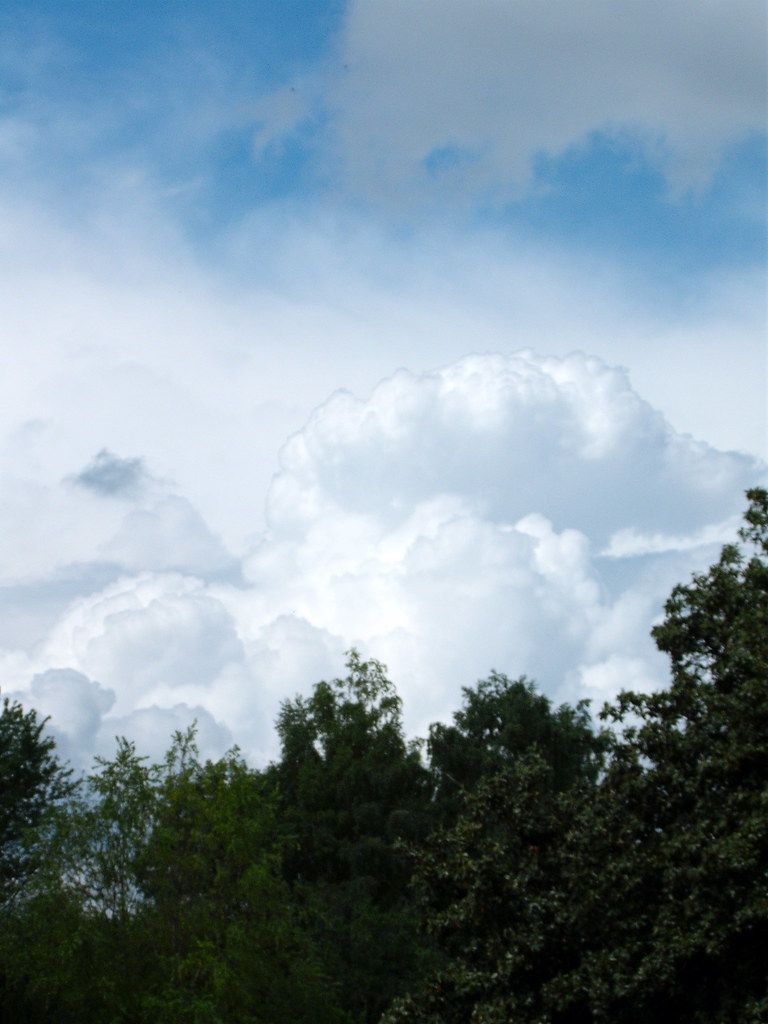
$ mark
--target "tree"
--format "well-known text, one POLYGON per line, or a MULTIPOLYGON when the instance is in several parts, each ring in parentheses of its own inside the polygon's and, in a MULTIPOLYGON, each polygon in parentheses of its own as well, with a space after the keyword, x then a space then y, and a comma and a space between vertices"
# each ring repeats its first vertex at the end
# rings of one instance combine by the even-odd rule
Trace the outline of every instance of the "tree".
POLYGON ((216 1024, 227 1021, 261 1024, 336 1022, 339 1018, 311 945, 293 917, 288 891, 279 873, 281 851, 275 840, 274 811, 257 779, 234 750, 216 763, 199 761, 192 731, 176 736, 163 764, 148 764, 131 743, 120 739, 114 759, 100 759, 78 795, 68 800, 42 838, 45 854, 7 935, 8 962, 28 1005, 36 1005, 40 1019, 105 1024, 126 1020, 142 1024, 216 1024))
MULTIPOLYGON (((602 789, 603 801, 614 818, 612 870, 602 875, 602 893, 613 883, 624 901, 610 919, 602 918, 605 938, 621 936, 619 970, 614 971, 611 998, 630 1021, 656 1016, 656 1007, 692 1021, 762 1021, 768 1017, 768 972, 764 950, 768 945, 768 491, 752 489, 740 538, 744 546, 726 545, 718 562, 689 584, 676 586, 666 604, 666 620, 652 631, 658 647, 671 658, 672 678, 670 688, 650 695, 626 693, 603 715, 616 723, 631 722, 617 742, 602 789), (635 929, 625 927, 619 913, 633 897, 640 914, 635 929)), ((603 972, 590 965, 578 983, 607 984, 603 972)), ((590 822, 604 827, 593 806, 590 822)))
POLYGON ((39 846, 33 835, 51 808, 72 795, 76 785, 71 778, 71 770, 61 765, 56 757, 54 740, 45 734, 46 720, 39 720, 34 709, 25 711, 21 704, 4 698, 0 715, 0 957, 4 966, 0 970, 0 1013, 21 1024, 27 1020, 36 1020, 34 1007, 29 1005, 24 993, 24 985, 10 967, 10 924, 24 897, 25 889, 38 863, 39 846))
POLYGON ((35 872, 27 879, 23 898, 6 922, 4 959, 17 1001, 22 997, 26 1007, 34 1007, 40 1020, 54 1019, 61 1024, 87 1019, 97 1024, 119 1018, 120 1012, 135 1003, 138 988, 135 978, 147 979, 152 959, 134 940, 136 916, 143 902, 136 878, 136 863, 152 827, 154 794, 159 769, 146 766, 131 743, 121 740, 114 760, 98 759, 97 769, 57 806, 51 807, 28 838, 36 854, 35 872))
POLYGON ((381 663, 362 659, 356 651, 349 652, 346 678, 316 684, 310 697, 284 702, 276 725, 281 741, 281 758, 272 771, 281 804, 281 817, 292 842, 285 859, 285 875, 303 909, 331 977, 338 982, 341 1002, 355 1021, 375 1021, 391 998, 418 971, 421 949, 417 941, 415 916, 404 889, 411 867, 395 845, 398 838, 417 836, 429 826, 429 780, 417 748, 406 743, 401 718, 401 702, 381 663))
POLYGON ((277 839, 274 803, 266 798, 256 773, 249 769, 236 749, 217 762, 199 763, 192 734, 178 735, 167 757, 154 827, 138 873, 147 904, 144 917, 158 960, 160 983, 142 1003, 148 1020, 161 1024, 246 1021, 260 1024, 334 1022, 340 1019, 313 947, 292 916, 288 889, 279 877, 282 849, 277 839))
POLYGON ((445 955, 445 965, 433 973, 418 990, 396 1002, 382 1020, 391 1024, 508 1024, 551 1020, 542 1014, 541 990, 554 964, 562 962, 564 951, 552 886, 561 873, 560 852, 566 828, 561 799, 553 785, 552 770, 536 751, 530 751, 494 775, 483 779, 467 797, 463 812, 454 827, 436 833, 412 852, 416 865, 413 895, 426 912, 426 927, 445 955))
POLYGON ((463 795, 474 790, 482 779, 488 779, 514 764, 524 753, 536 750, 552 768, 551 783, 558 791, 582 782, 595 782, 607 744, 607 736, 593 729, 587 701, 580 701, 575 709, 565 704, 554 710, 549 699, 536 691, 535 685, 524 677, 514 681, 496 671, 473 687, 463 687, 463 707, 455 713, 453 725, 438 723, 431 726, 428 747, 435 788, 435 797, 445 823, 454 821, 462 806, 463 795))
POLYGON ((5 697, 0 714, 0 900, 11 899, 25 874, 32 868, 31 848, 24 842, 26 835, 38 824, 46 809, 72 792, 71 770, 61 766, 55 755, 55 741, 44 733, 47 720, 39 721, 34 710, 25 711, 21 704, 5 697))
POLYGON ((418 992, 399 1001, 385 1017, 386 1021, 452 1024, 539 1021, 542 1010, 541 989, 553 966, 568 956, 551 896, 554 882, 563 876, 562 847, 573 816, 572 808, 577 794, 593 792, 610 737, 593 729, 587 703, 556 708, 525 678, 514 681, 496 672, 473 688, 464 688, 464 703, 452 726, 434 725, 430 733, 430 750, 441 816, 449 824, 410 849, 416 866, 413 893, 426 914, 426 927, 447 959, 418 992))
POLYGON ((454 829, 435 837, 418 857, 417 886, 431 927, 450 956, 449 966, 411 997, 394 1006, 384 1020, 391 1024, 526 1022, 640 1024, 651 1019, 684 1020, 699 1024, 757 1024, 768 1019, 768 658, 768 493, 752 490, 741 539, 747 551, 728 544, 712 569, 673 589, 663 623, 654 629, 655 642, 672 658, 671 686, 654 694, 624 693, 601 713, 615 728, 604 772, 595 786, 586 783, 557 795, 551 784, 551 767, 527 756, 504 775, 480 786, 454 829))

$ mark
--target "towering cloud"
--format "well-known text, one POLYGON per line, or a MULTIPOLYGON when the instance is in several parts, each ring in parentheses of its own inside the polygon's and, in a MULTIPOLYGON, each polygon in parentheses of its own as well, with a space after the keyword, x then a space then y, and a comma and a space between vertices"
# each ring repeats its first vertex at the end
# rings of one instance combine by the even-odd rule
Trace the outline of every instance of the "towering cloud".
POLYGON ((0 392, 0 685, 50 714, 68 754, 84 764, 118 732, 134 734, 162 753, 169 730, 197 717, 207 755, 236 739, 257 762, 274 751, 273 721, 280 699, 340 671, 350 644, 389 663, 413 733, 457 707, 460 688, 492 669, 531 675, 558 700, 610 696, 620 685, 653 686, 665 678, 647 632, 672 584, 708 562, 736 528, 745 489, 765 472, 758 460, 719 448, 765 453, 765 9, 749 0, 542 3, 538 0, 316 0, 303 18, 286 18, 281 5, 170 4, 38 5, 6 0, 0 11, 0 316, 5 339, 0 392))
POLYGON ((693 568, 705 564, 733 532, 744 489, 758 479, 762 467, 747 456, 719 451, 676 432, 632 388, 625 372, 578 353, 565 358, 544 358, 525 351, 511 356, 471 356, 431 373, 398 372, 378 386, 367 401, 341 391, 316 410, 302 430, 287 440, 268 496, 267 529, 241 562, 242 578, 203 571, 216 566, 214 540, 179 495, 163 498, 184 513, 174 515, 165 534, 152 518, 161 514, 128 507, 112 538, 101 549, 117 559, 122 551, 122 575, 106 586, 76 598, 29 651, 5 652, 4 671, 8 685, 54 713, 54 726, 67 736, 67 749, 100 750, 115 731, 134 731, 160 745, 163 727, 196 716, 203 723, 211 749, 234 738, 256 759, 273 752, 272 720, 280 699, 342 669, 343 652, 353 644, 388 663, 404 697, 412 732, 456 708, 461 687, 492 669, 531 675, 557 699, 607 698, 622 686, 655 686, 665 678, 663 661, 654 652, 647 633, 671 585, 693 568), (59 724, 56 713, 66 684, 78 698, 59 724), (167 532, 166 554, 158 546, 167 532))

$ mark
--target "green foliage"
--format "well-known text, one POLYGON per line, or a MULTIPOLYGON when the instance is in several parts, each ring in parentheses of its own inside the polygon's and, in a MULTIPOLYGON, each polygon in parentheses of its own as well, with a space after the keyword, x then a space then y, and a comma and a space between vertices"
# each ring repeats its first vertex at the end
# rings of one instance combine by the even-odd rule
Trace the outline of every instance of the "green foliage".
POLYGON ((392 840, 421 828, 420 813, 428 794, 428 777, 417 748, 406 744, 401 719, 401 703, 380 662, 362 660, 356 651, 350 651, 347 678, 316 684, 311 698, 284 702, 277 724, 283 752, 275 773, 286 814, 296 841, 294 854, 288 857, 288 872, 303 881, 341 882, 368 876, 378 896, 386 901, 401 877, 402 858, 394 851, 392 840))
POLYGON ((427 927, 447 956, 447 964, 431 976, 421 990, 397 1003, 383 1019, 390 1022, 418 1021, 444 1024, 530 1022, 542 1020, 541 989, 553 964, 562 958, 563 950, 552 899, 552 881, 559 875, 563 828, 560 798, 553 788, 552 770, 536 752, 530 752, 484 781, 467 798, 464 812, 452 829, 434 834, 423 846, 413 851, 417 866, 414 895, 428 911, 427 927))
POLYGON ((45 721, 39 721, 34 710, 25 711, 19 703, 4 698, 0 715, 0 900, 11 899, 24 876, 32 867, 30 846, 24 840, 30 830, 36 826, 48 808, 68 795, 72 791, 71 772, 60 765, 54 753, 55 745, 53 738, 44 735, 45 721))
MULTIPOLYGON (((607 810, 598 823, 599 806, 592 807, 592 821, 617 845, 610 873, 601 876, 602 892, 614 874, 622 908, 633 898, 643 914, 637 927, 629 932, 617 913, 602 918, 603 943, 623 933, 621 969, 613 986, 617 1005, 629 1007, 627 1019, 641 1020, 643 1008, 668 1007, 694 1021, 743 1021, 768 1017, 768 972, 764 950, 768 947, 768 562, 768 492, 752 489, 741 535, 745 550, 729 544, 709 571, 674 589, 666 605, 666 619, 652 631, 658 647, 670 656, 673 680, 669 689, 650 695, 622 694, 615 708, 607 708, 603 716, 615 722, 632 721, 616 745, 602 789, 607 810)), ((607 984, 600 971, 590 967, 582 976, 607 984)))
POLYGON ((556 790, 564 790, 581 782, 595 782, 608 741, 607 734, 594 732, 586 701, 579 702, 575 709, 565 704, 554 710, 548 697, 536 692, 535 685, 523 677, 515 681, 500 673, 492 672, 488 679, 480 681, 474 688, 463 687, 463 707, 455 713, 453 725, 436 724, 431 727, 428 746, 437 802, 445 819, 453 821, 461 808, 464 793, 472 792, 478 784, 517 762, 524 753, 536 750, 551 767, 551 783, 556 790))
POLYGON ((16 914, 7 922, 5 958, 16 989, 23 993, 27 1006, 37 1006, 40 1013, 63 1023, 86 1019, 97 1023, 121 1019, 122 1010, 134 1002, 136 987, 133 977, 145 977, 145 964, 136 959, 140 951, 131 941, 135 918, 143 903, 135 872, 137 859, 152 827, 156 771, 146 768, 131 744, 121 740, 114 761, 99 760, 97 772, 83 782, 67 801, 49 810, 33 839, 37 855, 36 871, 28 879, 16 914))
POLYGON ((73 795, 75 789, 70 770, 61 766, 55 754, 55 742, 43 733, 46 722, 38 720, 35 710, 25 711, 21 705, 5 698, 0 713, 0 965, 0 1014, 17 1024, 37 1020, 36 1016, 28 1016, 28 1011, 32 1012, 24 993, 25 983, 11 968, 11 956, 14 952, 13 925, 24 898, 25 888, 38 865, 40 852, 35 834, 48 811, 73 795))
POLYGON ((114 760, 101 759, 79 794, 60 809, 45 831, 46 854, 28 888, 23 906, 13 921, 7 944, 14 977, 23 981, 27 1001, 61 1022, 134 1022, 212 1024, 225 1021, 273 1024, 283 1021, 331 1022, 337 1019, 312 949, 292 917, 287 890, 279 875, 280 850, 275 844, 274 809, 264 799, 257 779, 234 750, 219 762, 199 762, 192 732, 176 737, 163 765, 148 765, 132 744, 120 739, 114 760))
POLYGON ((277 723, 283 753, 273 772, 280 795, 283 823, 293 843, 285 858, 285 874, 302 906, 329 973, 338 982, 341 1002, 355 1020, 375 1021, 387 1003, 418 971, 421 952, 417 940, 415 915, 404 891, 410 867, 394 842, 399 838, 416 836, 428 828, 429 779, 417 749, 406 744, 401 719, 401 702, 379 661, 364 661, 355 650, 349 653, 346 678, 317 683, 310 698, 284 702, 277 723))
POLYGON ((603 774, 595 786, 586 783, 557 794, 550 768, 539 758, 524 757, 504 774, 479 786, 454 829, 433 837, 418 857, 417 887, 431 927, 449 956, 449 965, 413 996, 398 1002, 385 1017, 386 1024, 466 1024, 477 1022, 645 1024, 649 1020, 683 1020, 698 1024, 757 1024, 768 1017, 768 748, 768 493, 751 490, 742 541, 752 548, 751 558, 729 545, 711 570, 674 589, 654 637, 673 662, 670 688, 650 695, 625 693, 602 716, 617 726, 603 774))
POLYGON ((259 781, 235 750, 216 763, 200 764, 190 735, 178 738, 167 757, 154 828, 142 860, 140 879, 148 906, 144 919, 152 937, 164 986, 144 1002, 150 1018, 160 1024, 180 1021, 204 1024, 216 1021, 329 1021, 335 1019, 312 948, 300 932, 290 913, 287 889, 278 876, 281 852, 275 840, 274 806, 264 799, 259 781))

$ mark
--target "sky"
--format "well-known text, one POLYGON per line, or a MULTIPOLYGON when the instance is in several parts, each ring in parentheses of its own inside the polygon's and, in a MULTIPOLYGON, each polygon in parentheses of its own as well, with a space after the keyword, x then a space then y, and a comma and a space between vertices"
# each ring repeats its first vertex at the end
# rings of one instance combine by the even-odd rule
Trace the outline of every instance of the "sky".
POLYGON ((203 756, 218 757, 235 742, 253 765, 278 755, 274 723, 281 702, 343 672, 349 648, 385 662, 403 700, 407 735, 416 738, 459 708, 462 688, 495 671, 532 678, 554 702, 590 700, 595 711, 622 690, 663 687, 669 668, 648 637, 674 584, 709 566, 738 527, 747 488, 768 483, 766 325, 766 14, 760 0, 280 0, 3 0, 0 11, 0 691, 49 717, 60 753, 79 769, 112 752, 118 734, 159 758, 176 730, 196 719, 203 756))

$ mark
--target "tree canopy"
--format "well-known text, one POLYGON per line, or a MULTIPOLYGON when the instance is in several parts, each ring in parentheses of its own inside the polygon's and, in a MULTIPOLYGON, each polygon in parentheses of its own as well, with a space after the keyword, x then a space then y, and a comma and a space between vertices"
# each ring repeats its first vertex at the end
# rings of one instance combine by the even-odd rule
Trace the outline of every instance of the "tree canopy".
POLYGON ((24 903, 10 919, 0 944, 13 981, 6 992, 5 1007, 35 1009, 34 1020, 103 1024, 121 1021, 157 1024, 239 1022, 258 1024, 335 1022, 340 1020, 311 943, 296 922, 287 890, 279 874, 281 850, 275 839, 274 812, 255 776, 234 750, 217 762, 200 762, 192 733, 177 734, 163 764, 148 764, 125 739, 119 741, 114 759, 100 758, 78 794, 55 811, 39 839, 41 850, 35 874, 28 882, 24 903))
POLYGON ((293 838, 285 859, 285 876, 303 905, 305 917, 329 972, 339 979, 340 1002, 355 1021, 376 1021, 391 998, 413 979, 424 951, 418 940, 417 920, 405 887, 411 868, 395 840, 425 832, 430 824, 430 781, 417 747, 406 743, 402 722, 402 703, 381 662, 363 659, 355 650, 349 652, 346 677, 316 684, 310 697, 285 701, 276 724, 283 751, 273 771, 287 834, 293 838))
POLYGON ((60 764, 55 754, 55 742, 45 731, 46 720, 39 720, 35 710, 25 710, 20 703, 4 698, 0 715, 0 899, 10 898, 16 884, 30 868, 30 847, 24 841, 26 835, 38 824, 46 809, 72 792, 71 771, 60 764))
POLYGON ((527 752, 536 750, 551 768, 551 785, 558 790, 564 790, 581 782, 595 782, 608 741, 607 735, 594 731, 587 701, 580 701, 574 709, 566 704, 554 709, 548 697, 537 691, 535 684, 523 677, 514 681, 494 670, 488 678, 462 690, 463 705, 453 716, 453 724, 434 723, 430 729, 428 748, 436 799, 446 820, 453 820, 461 808, 464 795, 473 791, 480 782, 515 764, 527 752))
POLYGON ((164 761, 153 765, 127 739, 75 784, 34 712, 5 700, 0 719, 0 1019, 20 1024, 281 1024, 642 1024, 655 1019, 707 1024, 763 1024, 768 1015, 768 492, 752 490, 739 544, 726 545, 714 566, 673 589, 653 639, 671 661, 671 683, 654 693, 623 692, 603 709, 596 729, 586 703, 556 707, 529 682, 495 672, 466 689, 452 722, 432 725, 427 744, 405 740, 400 699, 381 662, 349 652, 346 674, 283 703, 277 722, 281 755, 263 771, 250 768, 236 748, 217 761, 201 761, 193 730, 175 735, 164 761))
POLYGON ((740 536, 745 549, 728 544, 712 569, 675 588, 666 606, 666 618, 652 633, 660 649, 671 657, 671 686, 653 694, 624 693, 601 713, 614 729, 600 780, 558 793, 551 787, 552 767, 535 754, 524 757, 503 774, 481 784, 453 829, 432 837, 425 849, 416 850, 416 886, 431 929, 449 956, 448 966, 384 1017, 389 1024, 526 1022, 640 1024, 654 1019, 685 1020, 699 1024, 756 1024, 768 1017, 768 659, 768 493, 754 489, 740 536))

